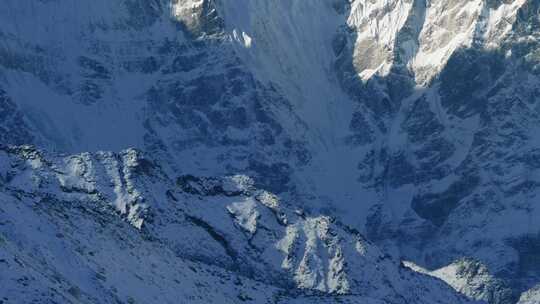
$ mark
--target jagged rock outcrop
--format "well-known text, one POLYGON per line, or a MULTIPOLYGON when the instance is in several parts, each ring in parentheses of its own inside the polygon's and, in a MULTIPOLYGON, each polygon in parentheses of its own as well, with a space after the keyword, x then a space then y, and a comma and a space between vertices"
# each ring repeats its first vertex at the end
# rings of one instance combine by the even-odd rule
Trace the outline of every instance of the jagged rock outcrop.
POLYGON ((406 266, 412 269, 441 279, 449 284, 457 291, 471 298, 484 301, 488 303, 512 303, 516 301, 517 294, 512 288, 511 284, 495 277, 491 274, 485 265, 478 261, 464 258, 442 268, 431 271, 421 268, 409 262, 405 262, 406 266))
POLYGON ((327 216, 315 216, 292 210, 275 195, 255 187, 252 180, 244 175, 221 178, 186 176, 171 178, 166 171, 134 150, 112 153, 83 154, 60 157, 47 155, 29 146, 0 148, 1 180, 0 212, 2 216, 0 252, 5 273, 0 279, 4 301, 16 300, 23 303, 39 300, 94 303, 171 301, 177 295, 188 301, 206 303, 224 297, 223 301, 251 300, 259 302, 278 303, 305 296, 322 301, 337 301, 342 297, 356 302, 366 297, 389 303, 470 303, 442 282, 402 267, 398 260, 383 253, 356 231, 327 216))

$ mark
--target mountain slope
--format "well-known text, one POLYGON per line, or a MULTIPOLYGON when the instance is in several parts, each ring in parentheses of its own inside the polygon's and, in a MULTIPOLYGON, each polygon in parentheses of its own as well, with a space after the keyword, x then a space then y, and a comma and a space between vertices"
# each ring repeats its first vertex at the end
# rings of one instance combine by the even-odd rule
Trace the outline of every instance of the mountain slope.
POLYGON ((178 298, 194 303, 253 301, 259 303, 286 303, 293 298, 306 300, 363 302, 366 298, 372 303, 469 303, 442 282, 402 267, 398 261, 384 254, 355 231, 326 216, 311 216, 298 211, 292 211, 273 194, 253 187, 253 182, 243 175, 224 178, 185 176, 171 178, 158 166, 135 150, 113 153, 82 154, 63 157, 49 157, 29 146, 0 149, 0 161, 4 173, 1 177, 1 262, 3 266, 1 290, 6 303, 16 298, 25 303, 34 301, 100 303, 175 302, 178 298))
MULTIPOLYGON (((430 274, 460 264, 463 258, 476 261, 487 275, 464 274, 473 285, 460 289, 471 297, 497 303, 517 302, 521 293, 533 294, 540 277, 536 199, 538 191, 538 126, 540 6, 536 0, 499 1, 495 0, 388 0, 270 1, 178 0, 72 1, 6 0, 0 11, 0 140, 7 145, 32 144, 53 155, 122 150, 133 147, 149 155, 167 176, 251 176, 254 186, 275 193, 292 208, 335 218, 366 236, 392 257, 414 262, 430 274), (501 285, 505 297, 486 296, 501 285), (485 290, 477 290, 476 282, 485 283, 485 290)), ((143 227, 146 202, 137 202, 137 194, 128 194, 129 204, 113 194, 130 185, 103 186, 106 199, 134 225, 143 227)), ((325 286, 320 275, 302 274, 311 286, 325 286)), ((263 274, 276 269, 252 265, 263 274)), ((155 203, 171 200, 163 195, 154 198, 155 203)), ((451 283, 463 277, 441 277, 451 283)), ((249 226, 249 214, 239 222, 249 226)), ((250 209, 247 203, 231 210, 250 209)), ((154 197, 155 188, 142 197, 154 197)), ((292 231, 301 231, 306 224, 298 225, 292 231)))

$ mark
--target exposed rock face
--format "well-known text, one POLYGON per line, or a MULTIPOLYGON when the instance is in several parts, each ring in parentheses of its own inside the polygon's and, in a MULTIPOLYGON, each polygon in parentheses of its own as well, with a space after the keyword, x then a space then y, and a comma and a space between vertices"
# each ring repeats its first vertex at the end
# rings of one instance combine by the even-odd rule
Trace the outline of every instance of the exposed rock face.
POLYGON ((385 3, 369 2, 352 5, 352 12, 357 12, 349 22, 352 31, 347 54, 355 59, 349 69, 360 72, 354 75, 345 68, 343 76, 347 90, 360 101, 351 126, 356 132, 353 142, 363 147, 371 146, 359 164, 361 179, 380 195, 380 202, 373 206, 366 227, 369 237, 385 243, 389 240, 402 239, 399 253, 433 269, 443 267, 464 256, 476 258, 484 262, 495 276, 502 279, 515 290, 512 300, 491 300, 503 303, 516 301, 520 291, 528 289, 539 275, 527 260, 538 253, 529 246, 516 245, 538 232, 539 228, 533 219, 538 212, 533 202, 536 195, 535 158, 537 142, 531 131, 538 128, 537 96, 539 81, 537 70, 538 58, 535 54, 538 47, 538 4, 533 1, 489 2, 477 1, 433 1, 426 3, 396 1, 385 3), (393 26, 399 29, 385 31, 393 26))
POLYGON ((537 303, 540 299, 540 291, 538 286, 536 286, 523 293, 520 298, 518 304, 530 304, 537 303))
MULTIPOLYGON (((127 1, 5 0, 0 11, 0 144, 16 146, 4 149, 11 159, 0 165, 0 185, 13 183, 14 176, 33 175, 30 185, 21 185, 16 191, 49 193, 32 183, 50 185, 61 192, 60 201, 83 198, 108 208, 133 226, 175 245, 174 233, 155 223, 183 221, 178 228, 197 227, 201 232, 185 237, 198 246, 182 249, 182 259, 215 261, 223 273, 242 271, 242 275, 279 289, 283 277, 289 286, 331 294, 348 294, 369 289, 356 270, 371 266, 353 264, 343 257, 358 254, 354 234, 334 226, 342 222, 378 245, 394 264, 400 259, 412 261, 432 274, 440 269, 453 269, 467 261, 476 261, 486 274, 437 276, 452 285, 455 280, 464 283, 457 289, 471 297, 495 303, 510 303, 532 299, 540 278, 538 238, 540 209, 535 203, 540 186, 539 163, 540 29, 540 2, 533 0, 313 0, 131 0, 127 1), (158 212, 160 204, 170 205, 179 196, 198 197, 221 206, 215 216, 232 226, 225 229, 210 220, 214 208, 178 212, 158 212), (279 209, 275 196, 288 203, 287 210, 305 210, 307 216, 279 209), (135 182, 133 175, 150 172, 158 177, 135 182), (153 157, 151 162, 138 163, 140 152, 153 157), (150 218, 154 232, 144 230, 150 218), (271 257, 256 257, 272 249, 271 257), (49 168, 44 178, 39 168, 49 168), (242 183, 242 190, 228 187, 242 183), (500 285, 505 292, 495 294, 500 285), (324 247, 324 258, 317 252, 324 247)), ((399 303, 395 293, 369 295, 376 301, 384 298, 399 303)), ((51 216, 46 221, 64 221, 51 216)))
POLYGON ((470 303, 442 282, 401 267, 399 261, 384 254, 357 232, 327 216, 311 216, 299 211, 294 212, 275 195, 255 187, 252 180, 245 176, 218 178, 183 176, 172 178, 160 167, 134 150, 112 153, 82 154, 63 157, 50 157, 29 146, 0 148, 1 180, 1 262, 6 270, 0 279, 4 302, 16 298, 20 302, 47 301, 102 303, 127 302, 156 302, 171 301, 178 297, 195 302, 235 302, 240 299, 272 303, 287 303, 291 299, 310 295, 314 299, 332 301, 342 298, 357 302, 366 297, 389 303, 470 303))
POLYGON ((423 269, 411 263, 405 262, 406 266, 412 269, 441 279, 449 284, 457 291, 471 298, 485 301, 489 303, 512 303, 516 301, 516 294, 508 283, 493 276, 485 266, 480 262, 468 259, 461 259, 445 267, 431 271, 423 269))

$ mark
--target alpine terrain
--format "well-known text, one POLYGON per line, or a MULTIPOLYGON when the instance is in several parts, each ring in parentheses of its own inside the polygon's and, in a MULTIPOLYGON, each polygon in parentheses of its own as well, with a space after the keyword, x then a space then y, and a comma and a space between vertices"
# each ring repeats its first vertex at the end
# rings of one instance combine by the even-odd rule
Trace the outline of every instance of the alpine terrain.
POLYGON ((540 0, 0 0, 0 304, 25 303, 203 303, 540 304, 540 0))

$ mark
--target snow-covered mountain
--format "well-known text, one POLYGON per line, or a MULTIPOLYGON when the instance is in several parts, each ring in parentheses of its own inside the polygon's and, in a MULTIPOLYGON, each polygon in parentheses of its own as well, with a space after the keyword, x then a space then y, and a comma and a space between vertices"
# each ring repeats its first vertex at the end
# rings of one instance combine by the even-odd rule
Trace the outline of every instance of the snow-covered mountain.
POLYGON ((132 149, 117 154, 108 152, 88 153, 59 157, 50 157, 29 146, 0 149, 2 204, 0 210, 2 217, 1 227, 2 298, 5 302, 30 303, 172 303, 176 301, 194 303, 237 303, 241 301, 264 303, 290 303, 293 299, 302 303, 344 301, 354 303, 469 303, 443 282, 404 267, 399 260, 383 253, 356 231, 328 216, 313 216, 291 208, 276 195, 256 188, 249 177, 239 175, 221 178, 186 175, 171 178, 162 167, 132 149))
POLYGON ((534 303, 540 281, 539 167, 540 2, 536 0, 98 0, 4 0, 0 8, 0 143, 4 145, 0 154, 1 226, 0 254, 10 271, 0 271, 1 291, 11 300, 33 285, 29 301, 50 292, 50 300, 90 303, 112 301, 149 303, 185 299, 189 302, 230 301, 302 302, 370 299, 375 303, 466 303, 458 294, 492 303, 534 303), (441 279, 456 290, 453 295, 441 279))

